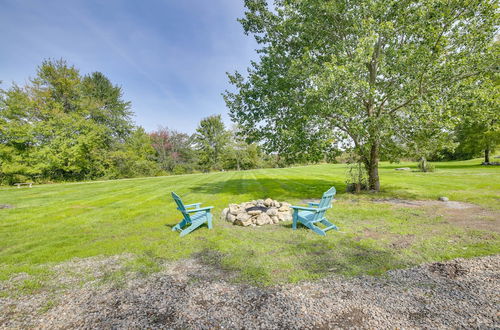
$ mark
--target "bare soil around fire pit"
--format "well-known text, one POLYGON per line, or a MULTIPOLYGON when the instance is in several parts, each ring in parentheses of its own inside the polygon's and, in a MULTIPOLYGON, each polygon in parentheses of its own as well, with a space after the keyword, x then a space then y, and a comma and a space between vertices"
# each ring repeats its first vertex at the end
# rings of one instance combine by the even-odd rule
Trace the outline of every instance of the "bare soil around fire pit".
POLYGON ((377 199, 371 200, 375 203, 387 203, 398 207, 415 208, 424 210, 428 216, 439 216, 444 218, 444 222, 470 229, 489 231, 500 233, 500 212, 486 209, 474 204, 456 201, 448 201, 444 202, 440 201, 418 200, 409 200, 390 198, 385 199, 377 199))

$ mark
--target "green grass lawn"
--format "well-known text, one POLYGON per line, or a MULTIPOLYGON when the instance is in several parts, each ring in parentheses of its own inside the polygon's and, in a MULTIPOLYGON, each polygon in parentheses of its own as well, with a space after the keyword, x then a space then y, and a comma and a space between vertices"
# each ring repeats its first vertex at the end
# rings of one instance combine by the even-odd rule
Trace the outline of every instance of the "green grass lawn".
POLYGON ((20 272, 50 277, 50 266, 77 257, 104 256, 130 253, 136 256, 129 262, 134 268, 153 272, 162 261, 191 257, 237 273, 237 279, 262 284, 289 282, 321 277, 331 273, 350 275, 379 274, 391 269, 459 257, 470 257, 498 253, 500 249, 498 232, 467 228, 453 224, 431 209, 400 207, 385 203, 373 203, 370 199, 393 198, 436 200, 439 196, 447 196, 452 200, 474 203, 490 211, 490 217, 500 210, 500 168, 478 166, 481 160, 436 163, 437 172, 394 171, 395 167, 408 166, 415 167, 415 163, 381 164, 382 193, 355 195, 344 193, 346 165, 321 165, 281 169, 271 169, 68 184, 39 185, 30 189, 0 188, 0 204, 12 204, 13 209, 0 209, 0 281, 20 272), (220 211, 229 204, 267 197, 296 204, 304 199, 317 198, 332 185, 338 189, 337 200, 328 214, 329 219, 340 227, 340 232, 331 231, 323 238, 304 228, 293 232, 291 223, 243 228, 219 220, 220 211), (170 230, 180 217, 170 196, 172 190, 181 195, 185 203, 201 202, 214 206, 214 231, 203 227, 183 238, 170 230))

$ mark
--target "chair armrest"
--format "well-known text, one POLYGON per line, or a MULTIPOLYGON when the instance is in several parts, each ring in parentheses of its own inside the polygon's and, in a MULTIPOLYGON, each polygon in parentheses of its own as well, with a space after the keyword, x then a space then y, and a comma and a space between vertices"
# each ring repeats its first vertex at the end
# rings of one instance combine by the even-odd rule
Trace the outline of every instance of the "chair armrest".
POLYGON ((193 208, 191 207, 200 208, 200 205, 203 203, 195 203, 193 204, 186 205, 184 206, 187 210, 187 208, 193 208))
POLYGON ((309 207, 314 206, 319 206, 319 203, 310 202, 308 203, 309 207))
POLYGON ((314 212, 317 212, 327 210, 331 208, 331 206, 320 208, 305 207, 299 206, 291 206, 295 211, 302 210, 314 212))
POLYGON ((314 212, 318 210, 318 208, 307 207, 299 206, 291 206, 291 208, 297 211, 299 210, 312 211, 314 212))
POLYGON ((189 210, 186 210, 187 213, 191 213, 203 211, 210 212, 210 210, 214 207, 212 206, 208 206, 210 207, 206 207, 189 210))

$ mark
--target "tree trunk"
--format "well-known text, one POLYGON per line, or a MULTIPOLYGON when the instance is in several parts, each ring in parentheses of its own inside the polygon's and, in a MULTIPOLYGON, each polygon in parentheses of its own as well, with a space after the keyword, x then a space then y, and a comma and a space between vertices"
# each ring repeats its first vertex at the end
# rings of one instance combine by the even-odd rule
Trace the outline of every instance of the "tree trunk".
POLYGON ((369 186, 369 190, 380 191, 380 184, 378 171, 379 153, 379 142, 377 141, 372 144, 370 151, 370 156, 367 163, 368 178, 369 186))
POLYGON ((490 158, 489 156, 490 152, 489 148, 486 148, 484 151, 485 163, 489 163, 490 162, 490 158))
POLYGON ((421 158, 421 170, 422 172, 426 172, 428 171, 428 167, 426 158, 423 155, 421 158))

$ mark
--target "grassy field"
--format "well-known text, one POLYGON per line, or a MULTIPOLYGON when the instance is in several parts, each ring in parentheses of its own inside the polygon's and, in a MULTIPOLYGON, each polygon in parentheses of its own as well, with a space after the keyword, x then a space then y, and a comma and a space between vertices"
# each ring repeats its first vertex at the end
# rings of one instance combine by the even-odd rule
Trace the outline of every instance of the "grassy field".
MULTIPOLYGON (((163 261, 191 257, 237 273, 239 280, 262 284, 289 282, 321 277, 331 273, 350 275, 379 274, 391 269, 459 257, 469 257, 500 253, 499 232, 487 228, 499 223, 497 216, 500 209, 500 168, 478 166, 479 161, 436 163, 437 171, 431 174, 412 171, 394 171, 395 167, 410 166, 414 168, 415 164, 381 164, 382 193, 354 195, 345 193, 345 165, 321 165, 281 169, 272 169, 82 183, 35 186, 31 189, 0 188, 0 204, 11 204, 13 209, 0 209, 0 280, 5 280, 17 273, 24 272, 41 279, 52 274, 51 265, 77 257, 104 256, 131 253, 130 269, 148 272, 156 270, 163 261), (228 204, 268 197, 297 204, 304 199, 317 198, 332 185, 338 189, 337 201, 328 213, 329 219, 340 227, 340 232, 330 231, 326 237, 321 237, 303 228, 292 232, 291 223, 245 228, 219 221, 219 214, 228 204), (171 190, 180 194, 186 203, 200 202, 214 206, 214 231, 203 227, 182 239, 170 229, 180 217, 170 196, 171 190), (451 200, 472 203, 481 207, 482 213, 469 215, 471 219, 467 226, 451 221, 448 215, 435 207, 404 207, 389 203, 375 203, 374 199, 390 198, 435 200, 440 196, 448 196, 451 200), (473 221, 482 221, 482 226, 475 226, 473 221)), ((26 287, 36 287, 41 282, 26 282, 26 287)))

